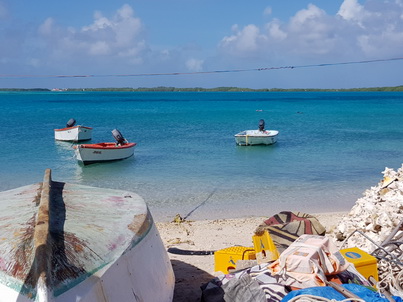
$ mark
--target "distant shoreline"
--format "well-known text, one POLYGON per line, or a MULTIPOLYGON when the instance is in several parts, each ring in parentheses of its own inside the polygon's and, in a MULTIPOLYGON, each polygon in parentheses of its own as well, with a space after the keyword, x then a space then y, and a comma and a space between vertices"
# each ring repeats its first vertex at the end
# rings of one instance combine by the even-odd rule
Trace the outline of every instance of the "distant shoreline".
POLYGON ((202 87, 187 88, 167 87, 163 86, 150 88, 141 87, 137 88, 122 87, 122 88, 58 88, 51 89, 43 88, 0 88, 0 92, 74 92, 78 91, 99 92, 399 92, 403 91, 403 85, 400 86, 384 87, 352 88, 346 89, 321 89, 309 88, 305 89, 301 88, 281 89, 283 88, 269 88, 257 89, 234 87, 232 87, 200 88, 202 87))

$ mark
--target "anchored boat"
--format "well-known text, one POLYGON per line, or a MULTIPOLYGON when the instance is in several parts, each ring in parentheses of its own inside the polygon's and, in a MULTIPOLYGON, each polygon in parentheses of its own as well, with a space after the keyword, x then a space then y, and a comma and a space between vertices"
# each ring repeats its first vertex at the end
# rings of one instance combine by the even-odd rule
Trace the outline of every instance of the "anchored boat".
POLYGON ((65 128, 58 129, 54 129, 55 137, 56 140, 63 141, 69 141, 76 142, 81 141, 90 140, 92 135, 92 128, 79 125, 75 126, 76 120, 74 119, 70 119, 67 123, 65 128))
POLYGON ((0 193, 0 301, 37 302, 68 302, 73 301, 90 302, 139 301, 172 301, 175 279, 171 263, 148 208, 142 198, 133 192, 99 188, 61 182, 52 181, 50 169, 46 169, 43 183, 29 185, 0 193))
POLYGON ((102 162, 119 160, 128 158, 133 156, 136 143, 129 143, 122 135, 119 130, 115 129, 111 131, 117 143, 110 142, 106 142, 93 144, 82 144, 74 146, 77 160, 81 162, 85 165, 98 162, 102 162))
POLYGON ((277 137, 280 131, 274 130, 264 130, 265 124, 264 120, 259 120, 259 130, 246 130, 239 133, 235 135, 235 140, 237 145, 247 146, 248 145, 269 145, 273 144, 277 142, 277 137))

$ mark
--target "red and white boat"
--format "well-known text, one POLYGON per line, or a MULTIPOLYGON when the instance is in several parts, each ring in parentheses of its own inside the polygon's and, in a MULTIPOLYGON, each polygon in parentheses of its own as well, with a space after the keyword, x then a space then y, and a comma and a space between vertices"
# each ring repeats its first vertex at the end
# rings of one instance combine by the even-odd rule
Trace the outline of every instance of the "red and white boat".
POLYGON ((76 122, 75 119, 70 119, 67 123, 66 127, 65 128, 57 129, 54 130, 55 134, 55 139, 61 141, 70 141, 75 142, 87 140, 90 140, 92 135, 92 128, 79 125, 74 126, 76 122))
POLYGON ((133 156, 136 143, 129 143, 121 134, 118 129, 114 129, 112 133, 115 138, 117 142, 116 143, 110 142, 106 142, 91 144, 82 144, 74 146, 77 160, 81 162, 85 165, 100 162, 112 161, 125 159, 133 156))

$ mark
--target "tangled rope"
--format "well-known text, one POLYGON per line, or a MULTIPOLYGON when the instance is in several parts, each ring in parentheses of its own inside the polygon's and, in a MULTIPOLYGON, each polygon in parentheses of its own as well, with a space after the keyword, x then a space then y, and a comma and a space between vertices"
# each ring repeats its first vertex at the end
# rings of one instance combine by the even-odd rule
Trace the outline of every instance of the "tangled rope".
POLYGON ((399 266, 393 265, 393 263, 385 259, 381 259, 379 262, 379 265, 382 270, 380 277, 380 281, 377 284, 378 292, 381 294, 385 292, 389 292, 393 295, 403 298, 403 270, 399 266))

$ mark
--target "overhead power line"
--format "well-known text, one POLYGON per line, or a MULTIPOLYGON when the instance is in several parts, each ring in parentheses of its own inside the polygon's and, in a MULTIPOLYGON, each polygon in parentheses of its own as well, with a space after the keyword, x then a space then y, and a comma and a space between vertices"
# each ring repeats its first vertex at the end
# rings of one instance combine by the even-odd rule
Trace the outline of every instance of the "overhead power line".
POLYGON ((319 67, 324 67, 344 65, 363 64, 403 60, 403 57, 397 57, 399 58, 375 59, 371 60, 353 61, 346 62, 326 63, 316 64, 300 65, 296 65, 273 67, 266 67, 246 69, 237 69, 217 70, 209 71, 187 72, 179 72, 157 73, 144 73, 122 74, 106 74, 102 75, 93 74, 71 75, 34 75, 4 74, 0 74, 0 78, 90 78, 113 77, 135 77, 158 76, 165 76, 188 75, 204 74, 225 73, 247 72, 256 71, 264 71, 286 69, 308 68, 319 67))

